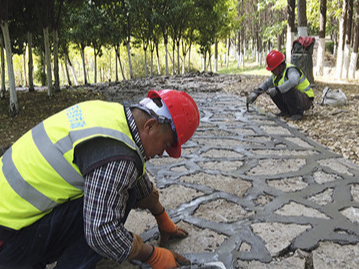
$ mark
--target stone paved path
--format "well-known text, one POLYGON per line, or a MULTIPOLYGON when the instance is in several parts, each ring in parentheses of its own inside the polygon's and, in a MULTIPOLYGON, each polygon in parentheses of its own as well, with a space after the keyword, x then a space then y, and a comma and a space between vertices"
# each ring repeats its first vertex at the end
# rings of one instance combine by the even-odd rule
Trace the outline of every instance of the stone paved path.
MULTIPOLYGON (((184 146, 181 159, 174 159, 165 157, 152 160, 147 164, 147 169, 160 191, 160 198, 170 215, 176 223, 186 228, 190 233, 189 238, 171 243, 168 247, 184 255, 192 261, 194 265, 208 262, 221 261, 228 268, 296 268, 301 269, 318 268, 358 268, 359 260, 359 167, 347 161, 325 147, 310 139, 293 126, 274 116, 254 108, 247 112, 244 99, 239 96, 220 92, 210 93, 191 93, 198 105, 201 115, 201 123, 193 138, 184 146)), ((133 211, 126 225, 129 229, 140 234, 144 240, 155 244, 158 234, 154 219, 145 212, 133 211)), ((120 267, 104 260, 97 268, 145 268, 145 265, 126 263, 120 267)))

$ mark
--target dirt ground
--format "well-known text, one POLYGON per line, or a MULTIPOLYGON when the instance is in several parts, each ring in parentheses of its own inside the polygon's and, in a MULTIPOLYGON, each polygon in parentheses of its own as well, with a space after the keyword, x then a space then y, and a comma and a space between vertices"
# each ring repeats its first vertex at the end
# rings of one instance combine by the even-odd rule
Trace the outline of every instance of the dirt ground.
MULTIPOLYGON (((331 82, 327 83, 327 81, 331 81, 329 77, 316 82, 314 87, 315 95, 315 103, 314 108, 307 113, 304 120, 293 123, 309 136, 320 143, 328 147, 345 158, 359 165, 359 125, 358 121, 359 111, 359 85, 356 83, 343 82, 339 83, 331 82), (340 107, 319 106, 323 90, 327 85, 332 89, 342 89, 349 101, 348 105, 340 107)), ((8 107, 9 93, 6 92, 4 100, 0 100, 0 153, 17 140, 20 136, 47 117, 71 105, 84 100, 99 99, 106 99, 100 92, 96 91, 96 87, 91 87, 91 89, 76 89, 78 90, 65 89, 48 98, 46 91, 37 91, 30 93, 26 91, 18 91, 17 94, 19 109, 19 114, 13 118, 9 115, 8 107)), ((225 91, 245 96, 253 89, 261 84, 265 77, 240 75, 241 82, 228 86, 225 91)), ((268 96, 262 95, 256 100, 256 105, 272 113, 279 112, 268 96)), ((282 119, 289 121, 288 117, 282 119)))

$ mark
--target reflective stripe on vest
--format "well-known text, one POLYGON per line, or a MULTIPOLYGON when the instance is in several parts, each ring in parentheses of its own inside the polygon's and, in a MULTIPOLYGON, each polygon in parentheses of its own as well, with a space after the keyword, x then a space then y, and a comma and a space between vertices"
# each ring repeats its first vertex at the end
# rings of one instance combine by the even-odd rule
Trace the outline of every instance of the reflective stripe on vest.
POLYGON ((1 157, 0 190, 0 225, 17 230, 29 225, 39 219, 52 210, 52 208, 71 199, 82 197, 84 180, 73 160, 74 149, 79 143, 95 137, 109 137, 123 142, 138 153, 143 163, 143 173, 145 170, 143 156, 133 140, 128 127, 124 109, 120 104, 110 103, 99 101, 89 101, 79 104, 83 124, 74 124, 70 119, 71 127, 62 127, 68 125, 60 118, 68 120, 67 110, 58 113, 39 124, 21 138, 1 157))
POLYGON ((286 68, 284 72, 282 77, 278 83, 277 85, 275 82, 278 76, 274 76, 273 81, 274 86, 278 86, 281 85, 287 81, 288 79, 286 75, 288 69, 293 68, 297 69, 300 73, 301 76, 300 77, 299 84, 294 88, 304 93, 309 97, 311 98, 314 97, 314 93, 312 89, 309 81, 305 76, 302 70, 298 67, 294 65, 288 63, 287 65, 286 63, 286 68))

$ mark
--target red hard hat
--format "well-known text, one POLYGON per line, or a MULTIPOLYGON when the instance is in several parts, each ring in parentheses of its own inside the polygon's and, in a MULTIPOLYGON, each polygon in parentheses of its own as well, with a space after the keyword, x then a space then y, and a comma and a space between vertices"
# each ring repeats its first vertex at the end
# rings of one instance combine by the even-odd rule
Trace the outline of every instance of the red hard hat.
POLYGON ((151 89, 148 93, 148 97, 152 99, 157 98, 161 98, 170 113, 173 122, 175 126, 178 142, 173 147, 166 149, 167 152, 171 157, 178 158, 181 156, 181 146, 189 140, 192 136, 199 125, 200 119, 198 108, 195 102, 190 95, 186 93, 181 91, 171 90, 162 90, 156 91, 151 89))
POLYGON ((266 69, 269 71, 271 71, 275 69, 277 67, 283 62, 285 61, 285 55, 278 51, 274 50, 273 50, 267 55, 266 59, 267 65, 266 69))

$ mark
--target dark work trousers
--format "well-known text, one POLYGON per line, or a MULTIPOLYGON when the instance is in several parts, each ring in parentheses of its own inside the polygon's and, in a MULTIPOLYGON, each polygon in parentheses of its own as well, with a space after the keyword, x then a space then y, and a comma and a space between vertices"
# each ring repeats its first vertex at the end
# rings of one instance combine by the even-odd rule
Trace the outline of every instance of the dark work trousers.
MULTIPOLYGON (((57 261, 56 269, 94 269, 102 257, 89 247, 85 240, 83 220, 83 197, 72 201, 68 202, 57 207, 51 212, 35 223, 16 232, 9 241, 5 241, 4 245, 0 249, 0 269, 9 269, 13 268, 20 269, 36 269, 45 268, 46 264, 57 261)), ((123 224, 129 213, 135 202, 135 192, 130 192, 130 198, 126 207, 126 215, 123 224)))
POLYGON ((294 115, 303 115, 303 112, 311 108, 313 104, 312 105, 312 100, 304 93, 298 90, 294 89, 291 89, 285 93, 284 94, 278 93, 273 97, 271 97, 273 101, 280 110, 281 112, 290 114, 291 116, 294 115))

